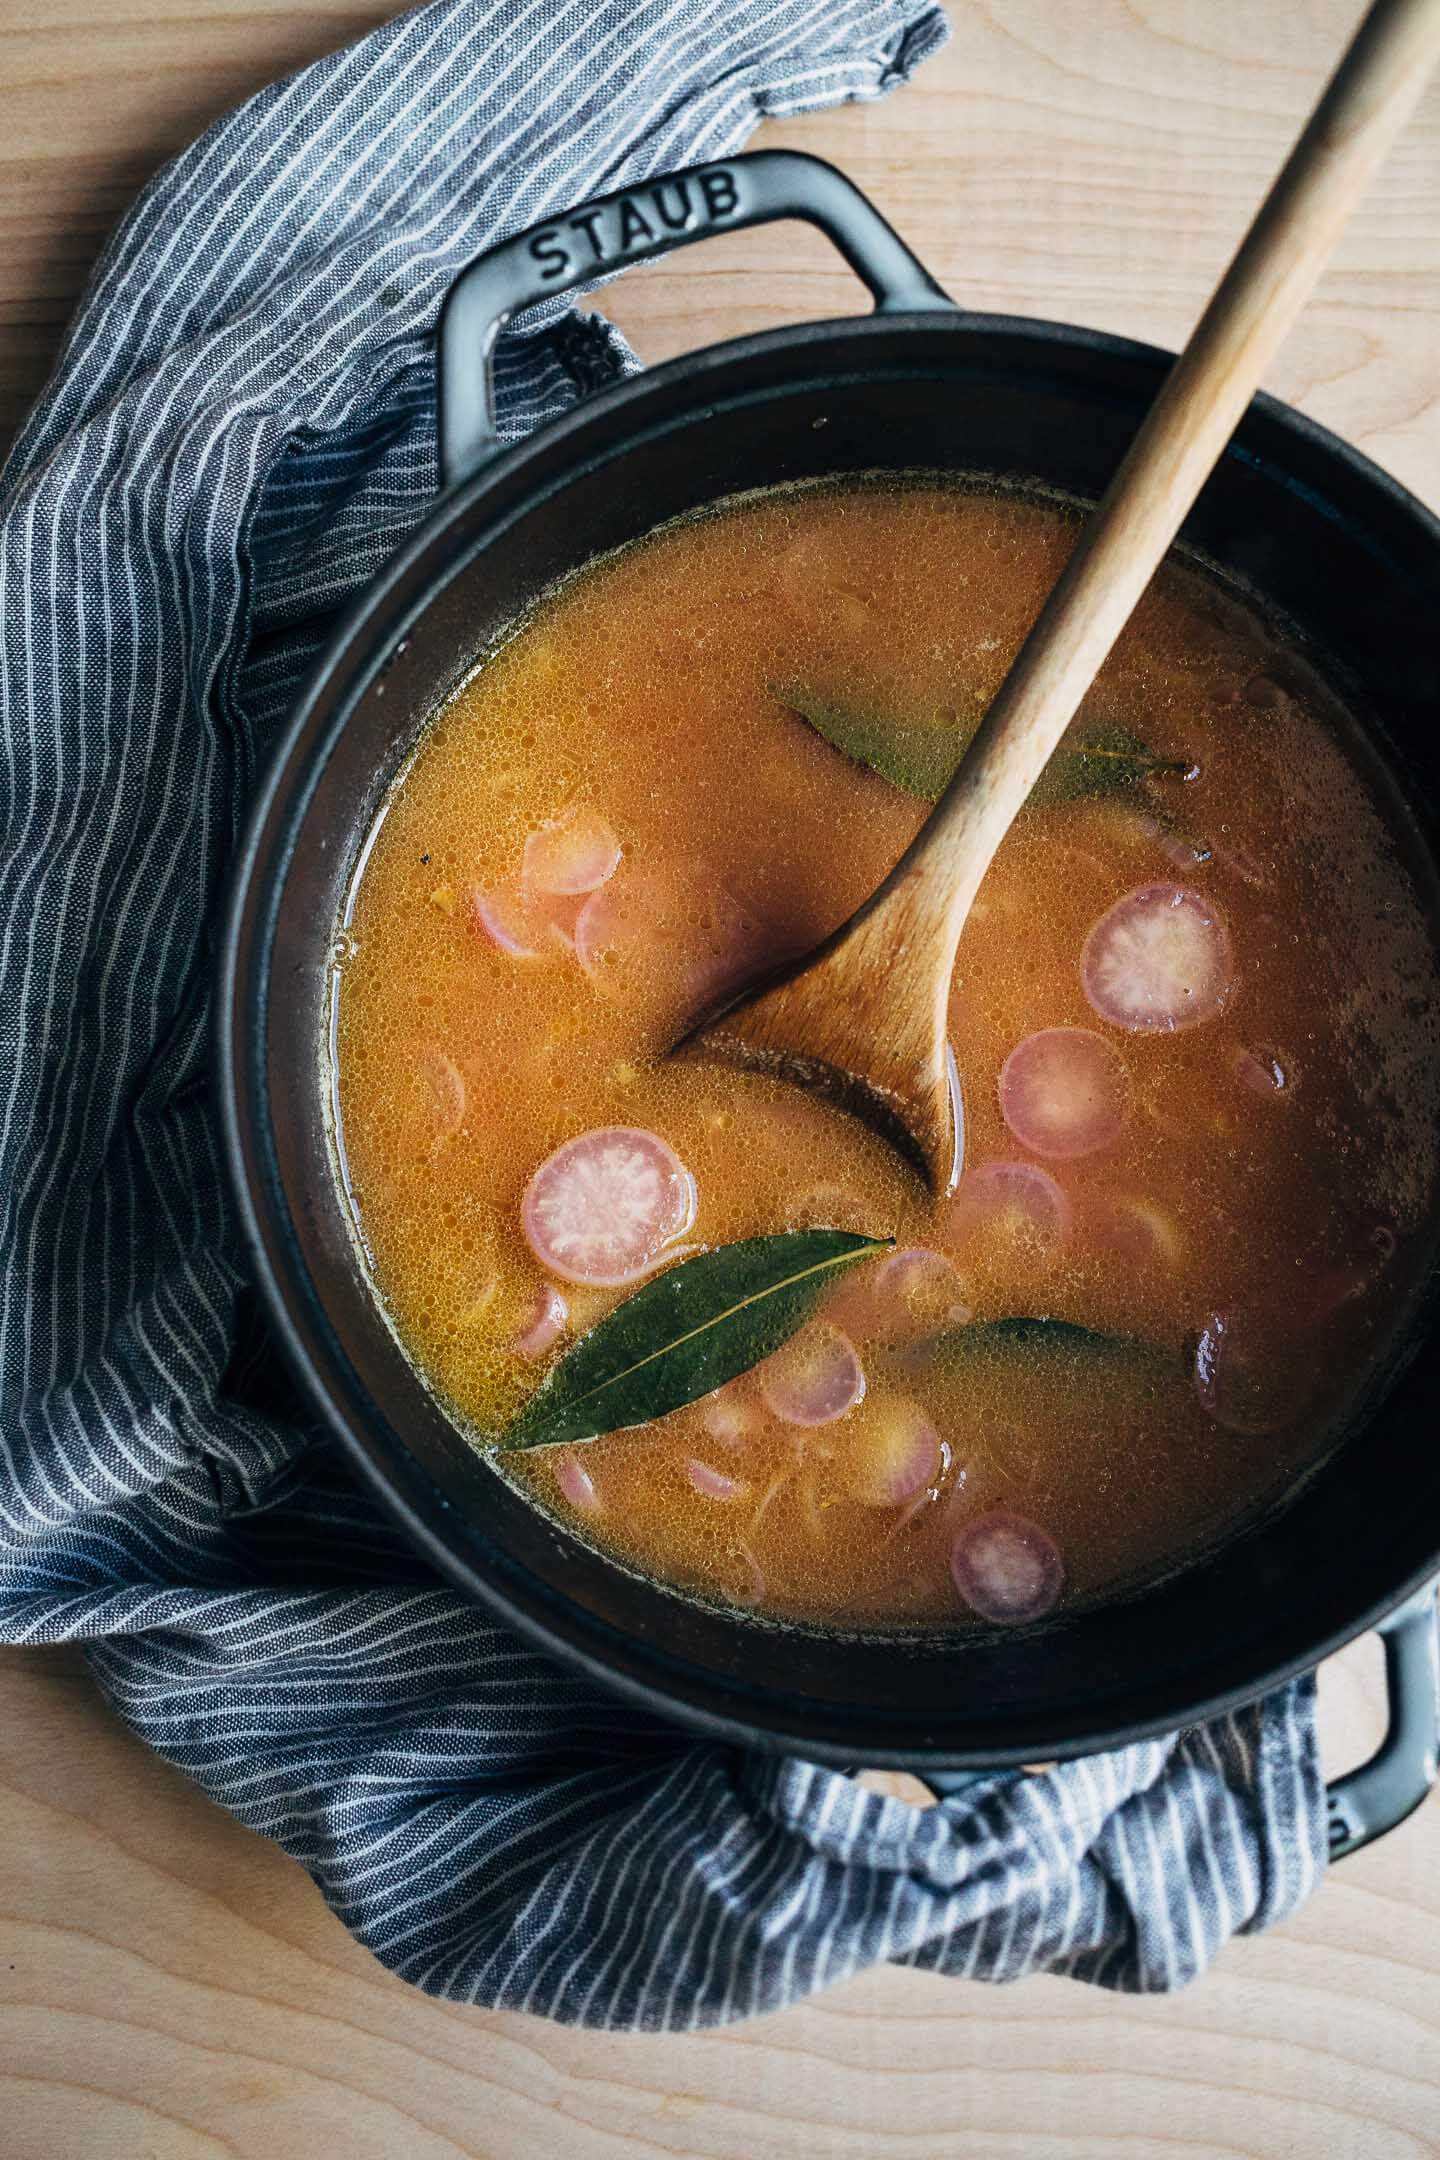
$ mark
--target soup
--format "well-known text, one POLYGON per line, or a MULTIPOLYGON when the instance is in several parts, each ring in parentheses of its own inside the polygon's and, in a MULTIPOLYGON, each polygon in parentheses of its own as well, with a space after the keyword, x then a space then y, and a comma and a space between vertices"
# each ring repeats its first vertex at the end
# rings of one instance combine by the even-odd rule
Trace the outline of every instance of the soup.
POLYGON ((479 1447, 545 1430, 544 1411, 626 1326, 637 1379, 561 1442, 496 1454, 496 1464, 579 1536, 685 1592, 794 1621, 857 1626, 1020 1624, 1180 1565, 1296 1486, 1383 1377, 1428 1268, 1437 1170, 1437 975, 1426 859, 1349 717, 1295 645, 1199 564, 1170 563, 1154 583, 986 878, 961 942, 949 1012, 964 1101, 964 1169, 953 1194, 931 1196, 883 1139, 781 1079, 667 1054, 697 1016, 780 956, 808 951, 882 880, 955 763, 1072 545, 1078 513, 1062 501, 917 480, 779 491, 726 504, 598 562, 538 603, 434 718, 365 846, 336 967, 335 1073, 340 1164, 375 1287, 407 1352, 479 1447), (763 1297, 736 1293, 740 1265, 798 1285, 763 1297))

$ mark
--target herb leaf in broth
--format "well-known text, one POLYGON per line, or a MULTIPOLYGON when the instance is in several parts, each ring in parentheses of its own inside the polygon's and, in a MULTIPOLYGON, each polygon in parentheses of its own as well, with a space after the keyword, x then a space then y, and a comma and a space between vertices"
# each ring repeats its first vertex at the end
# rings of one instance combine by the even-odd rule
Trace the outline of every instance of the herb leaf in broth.
POLYGON ((1119 729, 1088 732, 1083 741, 1058 747, 1030 794, 1029 804, 1042 807, 1088 798, 1103 798, 1122 794, 1145 780, 1163 776, 1183 779, 1193 769, 1187 760, 1159 758, 1138 738, 1119 729))
MULTIPOLYGON (((938 799, 958 766, 978 726, 979 715, 962 725, 952 708, 905 716, 860 705, 851 705, 787 688, 774 692, 778 699, 840 752, 910 794, 932 803, 938 799)), ((1118 729, 1089 731, 1080 742, 1060 744, 1028 798, 1032 806, 1047 807, 1072 801, 1118 795, 1148 779, 1161 776, 1183 778, 1191 769, 1187 761, 1156 757, 1140 739, 1118 729)))
POLYGON ((665 1415, 711 1392, 761 1362, 794 1334, 843 1270, 892 1246, 894 1241, 817 1228, 756 1237, 695 1255, 649 1281, 596 1324, 554 1367, 497 1444, 504 1451, 586 1440, 665 1415))
POLYGON ((1067 1380, 1080 1387, 1088 1374, 1098 1378, 1101 1370, 1129 1366, 1138 1373, 1149 1367, 1158 1371, 1165 1361, 1165 1352, 1139 1337, 1101 1332, 1050 1316, 1012 1316, 989 1322, 977 1321, 947 1331, 924 1345, 899 1354, 912 1372, 925 1370, 948 1381, 959 1380, 978 1363, 1001 1358, 1020 1368, 1064 1372, 1067 1380))
POLYGON ((907 715, 858 703, 850 704, 786 687, 773 690, 778 701, 817 732, 837 751, 908 793, 933 803, 939 798, 978 727, 981 709, 964 718, 951 708, 907 715))
POLYGON ((1073 1357, 1103 1357, 1126 1353, 1154 1354, 1140 1338, 1116 1335, 1049 1316, 1016 1315, 955 1330, 944 1339, 960 1352, 967 1348, 983 1351, 998 1349, 1073 1357), (970 1337, 968 1345, 960 1338, 970 1337))

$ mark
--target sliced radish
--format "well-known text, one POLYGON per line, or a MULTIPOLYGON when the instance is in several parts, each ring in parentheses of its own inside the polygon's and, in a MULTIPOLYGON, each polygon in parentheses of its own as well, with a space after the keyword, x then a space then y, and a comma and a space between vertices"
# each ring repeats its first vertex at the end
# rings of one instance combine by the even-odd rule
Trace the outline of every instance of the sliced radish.
POLYGON ((1158 819, 1146 816, 1137 820, 1137 826, 1143 837, 1155 844, 1168 861, 1176 868, 1191 875, 1209 856, 1209 849, 1187 840, 1166 828, 1158 819))
POLYGON ((751 1487, 745 1482, 735 1478, 697 1458, 690 1458, 686 1464, 686 1476, 693 1489, 703 1497, 724 1502, 733 1502, 748 1496, 751 1487))
POLYGON ((522 1205, 522 1225, 528 1244, 542 1265, 565 1281, 612 1286, 632 1281, 650 1272, 670 1244, 692 1226, 696 1204, 694 1181, 682 1162, 658 1135, 637 1128, 615 1127, 590 1131, 565 1144, 542 1163, 527 1186, 522 1205))
POLYGON ((464 1120, 466 1105, 466 1087, 464 1077, 456 1063, 435 1044, 421 1045, 415 1060, 415 1076, 418 1093, 417 1137, 426 1154, 433 1154, 460 1131, 464 1120))
POLYGON ((560 1455, 556 1469, 556 1481, 562 1494, 569 1503, 580 1512, 594 1514, 601 1512, 602 1503, 592 1478, 574 1450, 567 1449, 560 1455))
POLYGON ((755 1428, 758 1421, 755 1406, 732 1386, 718 1390, 703 1401, 701 1408, 701 1423, 709 1436, 723 1446, 732 1447, 739 1445, 755 1428))
POLYGON ((687 1007, 714 1002, 752 975, 767 958, 765 932, 698 863, 684 880, 673 881, 652 875, 628 874, 612 879, 584 903, 575 925, 575 948, 583 968, 601 987, 623 993, 669 985, 687 1007))
POLYGON ((610 882, 586 900, 577 919, 575 942, 577 956, 588 975, 603 986, 623 986, 637 971, 654 967, 656 946, 671 942, 682 923, 675 890, 659 877, 632 873, 610 882))
POLYGON ((879 1404, 868 1404, 844 1457, 844 1479, 849 1493, 864 1505, 876 1507, 902 1507, 932 1486, 940 1471, 942 1442, 936 1429, 919 1405, 908 1398, 891 1399, 879 1404))
POLYGON ((1047 1533, 1029 1519, 1006 1509, 994 1509, 968 1522, 957 1534, 951 1550, 951 1574, 962 1597, 983 1618, 1017 1625, 1034 1620, 1055 1607, 1064 1585, 1064 1565, 1058 1548, 1047 1533))
POLYGON ((1255 1436, 1276 1432, 1295 1421, 1310 1400, 1320 1376, 1300 1345, 1289 1343, 1257 1328, 1253 1318, 1238 1309, 1210 1314, 1200 1333, 1194 1355, 1194 1385, 1203 1408, 1219 1424, 1232 1431, 1255 1436))
POLYGON ((822 1426, 841 1418, 864 1398, 866 1382, 862 1365, 848 1336, 824 1322, 809 1325, 758 1368, 762 1395, 768 1408, 783 1422, 806 1428, 822 1426))
POLYGON ((1085 1227, 1092 1242, 1134 1264, 1141 1265, 1160 1261, 1173 1266, 1179 1262, 1183 1251, 1180 1234, 1172 1218, 1155 1203, 1138 1195, 1107 1193, 1094 1195, 1085 1206, 1085 1227))
POLYGON ((523 1326, 513 1339, 512 1348, 517 1354, 529 1358, 541 1357, 565 1331, 569 1315, 565 1298, 553 1285, 544 1285, 537 1294, 532 1309, 523 1326))
POLYGON ((1006 1159, 991 1159, 965 1171, 950 1204, 949 1220, 953 1233, 963 1238, 983 1228, 999 1228, 1014 1236, 1050 1244, 1067 1237, 1073 1220, 1070 1200, 1055 1179, 1038 1165, 1006 1159))
POLYGON ((864 1342, 894 1343, 922 1342, 968 1322, 974 1316, 961 1278, 951 1259, 927 1247, 912 1247, 889 1255, 840 1292, 828 1316, 864 1342))
POLYGON ((530 891, 519 879, 510 879, 487 891, 475 889, 470 897, 475 925, 492 944, 513 957, 530 958, 573 945, 579 904, 572 898, 530 891))
POLYGON ((1052 1027, 1025 1037, 1010 1053, 1001 1069, 998 1086, 1000 1109, 1007 1126, 1021 1144, 1036 1153, 1054 1159, 1086 1156, 1114 1143, 1133 1108, 1133 1088, 1127 1068, 1116 1049, 1095 1031, 1077 1027, 1052 1027))
POLYGON ((589 895, 606 883, 618 868, 623 850, 609 823, 595 811, 578 803, 527 836, 522 859, 522 883, 529 892, 559 896, 589 895))
POLYGON ((1231 1049, 1229 1059, 1232 1073, 1244 1088, 1266 1100, 1278 1100, 1292 1095, 1295 1082, 1294 1062, 1289 1053, 1268 1044, 1246 1045, 1236 1043, 1231 1049))
POLYGON ((1135 890, 1114 904, 1091 929, 1081 956, 1081 983, 1090 1005, 1104 1019, 1133 1032, 1175 1032, 1213 1019, 1225 1008, 1234 984, 1233 954, 1228 930, 1218 908, 1194 891, 1168 884, 1153 884, 1135 890))

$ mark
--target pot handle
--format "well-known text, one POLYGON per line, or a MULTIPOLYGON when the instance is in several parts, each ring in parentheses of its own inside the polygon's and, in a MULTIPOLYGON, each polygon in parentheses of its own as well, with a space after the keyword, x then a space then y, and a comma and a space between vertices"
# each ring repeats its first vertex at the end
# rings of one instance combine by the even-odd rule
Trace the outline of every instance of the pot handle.
MULTIPOLYGON (((1332 1861, 1354 1852, 1393 1829, 1422 1803, 1437 1777, 1437 1745, 1440 1741, 1440 1640, 1436 1611, 1437 1582, 1431 1582, 1380 1622, 1377 1629, 1384 1646, 1388 1710, 1386 1734, 1377 1752, 1366 1762, 1329 1783, 1326 1792, 1329 1856, 1332 1861)), ((993 1771, 924 1771, 921 1778, 940 1800, 960 1795, 993 1771)))
POLYGON ((948 310, 954 305, 875 207, 838 169, 815 157, 791 151, 764 151, 686 168, 592 199, 486 250, 462 271, 445 300, 438 327, 438 423, 442 484, 448 488, 471 476, 498 448, 493 382, 493 354, 499 334, 518 310, 633 263, 643 262, 710 235, 789 217, 803 218, 823 231, 873 294, 877 312, 948 310))
POLYGON ((1436 1583, 1432 1581, 1380 1622, 1377 1630, 1383 1641, 1388 1706, 1387 1729, 1378 1751, 1364 1764, 1329 1783, 1327 1790, 1329 1856, 1333 1860, 1352 1853, 1395 1827, 1423 1802, 1437 1776, 1437 1744, 1440 1740, 1440 1638, 1437 1634, 1436 1583))

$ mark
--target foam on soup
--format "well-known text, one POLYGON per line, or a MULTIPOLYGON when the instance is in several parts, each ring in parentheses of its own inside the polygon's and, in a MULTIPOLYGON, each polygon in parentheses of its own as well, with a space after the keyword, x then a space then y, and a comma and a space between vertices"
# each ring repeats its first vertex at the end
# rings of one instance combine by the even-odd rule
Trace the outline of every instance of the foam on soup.
POLYGON ((662 1054, 700 1008, 771 957, 812 947, 879 883, 998 684, 1074 539, 1075 513, 1057 501, 922 482, 783 491, 726 505, 601 561, 540 603, 436 716, 388 801, 359 879, 337 994, 337 1099, 351 1198, 376 1288, 412 1357, 480 1447, 506 1426, 558 1358, 640 1283, 697 1251, 769 1232, 828 1226, 893 1238, 893 1250, 853 1271, 784 1350, 719 1393, 642 1426, 505 1460, 538 1503, 632 1566, 702 1596, 809 1622, 1015 1624, 1181 1563, 1296 1484, 1382 1373, 1427 1270, 1436 1193, 1440 1005, 1424 857, 1354 728, 1301 652, 1199 566, 1168 565, 1147 595, 1072 728, 1061 783, 1040 789, 1002 846, 962 937, 950 1010, 966 1108, 965 1175, 938 1204, 876 1137, 790 1086, 662 1054))

